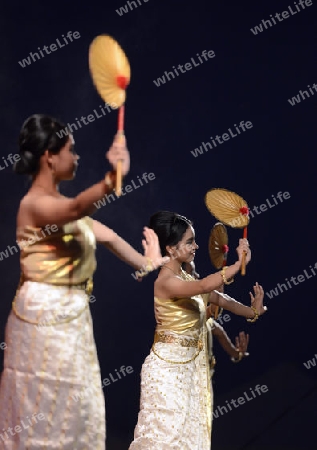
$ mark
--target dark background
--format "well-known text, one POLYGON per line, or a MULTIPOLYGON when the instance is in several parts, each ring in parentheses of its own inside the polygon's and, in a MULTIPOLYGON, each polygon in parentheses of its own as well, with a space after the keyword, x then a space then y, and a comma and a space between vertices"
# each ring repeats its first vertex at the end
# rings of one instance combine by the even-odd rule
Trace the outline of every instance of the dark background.
MULTIPOLYGON (((104 33, 112 35, 122 46, 130 61, 132 76, 127 94, 125 131, 131 156, 131 168, 126 183, 147 172, 155 173, 155 180, 101 208, 94 217, 111 227, 141 252, 141 231, 151 214, 160 209, 174 210, 194 220, 199 250, 196 257, 196 266, 202 277, 214 271, 208 256, 208 237, 215 220, 204 205, 204 195, 212 187, 224 187, 242 195, 251 207, 261 205, 281 191, 290 193, 290 198, 251 219, 248 234, 253 257, 244 278, 238 276, 227 292, 248 305, 252 284, 258 281, 269 291, 293 276, 301 275, 316 263, 316 132, 317 93, 292 107, 287 100, 317 81, 316 49, 317 3, 256 35, 249 30, 277 12, 286 11, 293 1, 177 1, 151 0, 120 16, 115 10, 127 4, 123 1, 43 2, 33 1, 2 4, 0 19, 1 41, 0 103, 1 107, 1 166, 9 153, 18 153, 17 138, 22 122, 32 113, 46 113, 71 123, 78 117, 89 115, 103 103, 93 86, 88 68, 88 48, 94 37, 104 33), (254 128, 195 158, 190 152, 217 134, 221 135, 242 120, 252 122, 254 128), (215 57, 159 87, 152 82, 179 64, 184 64, 204 50, 214 50, 215 57), (81 38, 23 68, 17 63, 39 48, 54 43, 70 30, 79 32, 81 38)), ((214 420, 212 450, 316 449, 316 366, 306 370, 303 363, 317 355, 316 322, 316 275, 270 299, 265 295, 268 313, 253 325, 234 315, 224 326, 232 339, 240 329, 250 333, 249 358, 236 366, 215 342, 217 364, 214 378, 215 408, 250 391, 259 383, 267 386, 268 392, 214 420)), ((101 247, 97 252, 98 266, 94 281, 96 302, 91 306, 103 379, 123 365, 133 367, 133 373, 105 388, 107 412, 107 450, 126 450, 132 438, 138 411, 141 364, 151 348, 154 328, 153 307, 153 273, 140 284, 131 277, 132 269, 101 247)), ((112 112, 75 132, 76 148, 81 157, 77 179, 61 188, 65 195, 73 196, 103 177, 109 167, 104 157, 116 130, 117 112, 112 112)), ((1 208, 0 252, 15 244, 15 218, 20 199, 28 189, 28 180, 13 174, 10 167, 0 171, 1 208)), ((0 344, 4 339, 4 329, 19 278, 19 254, 1 260, 0 344)), ((242 230, 229 229, 230 263, 235 262, 235 248, 242 230)))

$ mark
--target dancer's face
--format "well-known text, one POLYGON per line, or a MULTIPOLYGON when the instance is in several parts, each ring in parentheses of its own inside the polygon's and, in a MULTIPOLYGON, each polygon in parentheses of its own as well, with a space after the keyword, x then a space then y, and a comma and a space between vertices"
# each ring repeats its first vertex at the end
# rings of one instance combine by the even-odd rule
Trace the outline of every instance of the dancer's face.
POLYGON ((181 240, 176 246, 171 247, 171 255, 173 259, 177 259, 181 263, 185 263, 183 262, 189 263, 194 260, 196 250, 199 248, 195 240, 195 232, 192 226, 189 226, 183 236, 181 240))
POLYGON ((71 135, 68 141, 58 154, 52 154, 50 160, 54 174, 55 178, 59 181, 70 180, 74 178, 77 170, 79 157, 76 153, 74 149, 74 140, 71 135))

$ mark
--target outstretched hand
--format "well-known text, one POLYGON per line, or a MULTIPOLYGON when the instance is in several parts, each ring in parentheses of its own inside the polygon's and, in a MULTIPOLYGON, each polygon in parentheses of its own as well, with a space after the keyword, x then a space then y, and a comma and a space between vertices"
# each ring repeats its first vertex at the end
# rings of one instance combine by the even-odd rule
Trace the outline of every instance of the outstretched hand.
POLYGON ((251 306, 253 306, 257 311, 259 315, 263 314, 267 311, 267 307, 263 305, 264 291, 261 285, 259 285, 257 281, 253 288, 254 290, 254 296, 251 291, 250 293, 251 301, 251 306))
POLYGON ((242 352, 243 353, 243 357, 245 357, 249 356, 249 352, 248 354, 247 351, 249 340, 249 335, 244 333, 245 332, 239 332, 239 336, 235 338, 236 347, 238 352, 242 352))
POLYGON ((164 264, 170 261, 170 257, 162 257, 160 249, 158 237, 154 231, 154 230, 144 226, 144 232, 143 232, 145 239, 142 240, 142 244, 144 249, 144 256, 151 259, 153 264, 153 268, 155 269, 164 264))

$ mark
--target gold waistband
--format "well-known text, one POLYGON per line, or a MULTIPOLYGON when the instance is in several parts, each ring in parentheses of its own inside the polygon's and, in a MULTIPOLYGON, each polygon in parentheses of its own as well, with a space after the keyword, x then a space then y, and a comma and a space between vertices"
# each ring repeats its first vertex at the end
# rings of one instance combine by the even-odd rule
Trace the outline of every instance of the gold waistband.
POLYGON ((166 332, 156 332, 154 338, 154 344, 158 342, 167 343, 175 343, 181 346, 186 347, 193 347, 197 348, 202 349, 202 342, 200 338, 177 337, 173 335, 165 333, 166 332))
POLYGON ((195 360, 200 353, 203 348, 203 344, 202 339, 182 337, 178 337, 162 332, 156 332, 154 338, 154 342, 152 346, 152 352, 160 359, 168 363, 175 364, 186 364, 191 362, 195 360), (184 361, 176 361, 167 359, 158 354, 155 348, 155 344, 160 342, 163 343, 175 343, 183 347, 193 347, 198 349, 191 358, 184 361))
POLYGON ((77 285, 67 285, 65 286, 71 288, 76 289, 80 289, 84 290, 89 297, 93 290, 93 280, 91 277, 83 282, 77 285))

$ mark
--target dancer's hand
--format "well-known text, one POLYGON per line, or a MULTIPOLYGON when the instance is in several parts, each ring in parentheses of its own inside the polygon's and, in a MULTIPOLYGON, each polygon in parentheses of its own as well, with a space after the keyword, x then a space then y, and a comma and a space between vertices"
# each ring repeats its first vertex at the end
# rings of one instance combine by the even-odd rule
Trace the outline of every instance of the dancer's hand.
POLYGON ((244 333, 245 332, 240 332, 238 337, 235 338, 237 352, 241 352, 243 353, 243 357, 245 357, 249 356, 249 352, 248 354, 247 351, 249 340, 249 335, 244 333))
POLYGON ((144 227, 144 232, 143 232, 145 239, 142 240, 142 244, 144 249, 144 256, 151 259, 154 269, 155 269, 164 264, 170 261, 170 257, 162 257, 160 249, 158 237, 154 230, 146 227, 144 227))
POLYGON ((240 239, 239 241, 239 245, 236 250, 238 254, 239 260, 241 266, 243 253, 246 253, 246 258, 245 263, 247 264, 250 262, 251 258, 251 251, 247 239, 240 239))
POLYGON ((253 290, 254 288, 254 296, 251 291, 250 293, 251 301, 251 306, 253 306, 257 311, 259 315, 263 314, 267 311, 267 307, 263 305, 264 291, 261 285, 259 285, 257 281, 255 286, 254 284, 253 290))
POLYGON ((112 166, 114 171, 116 170, 117 164, 119 160, 122 160, 122 176, 126 176, 129 171, 130 167, 130 156, 128 150, 126 146, 126 139, 124 135, 117 134, 114 139, 112 145, 109 150, 106 154, 106 157, 112 166))

